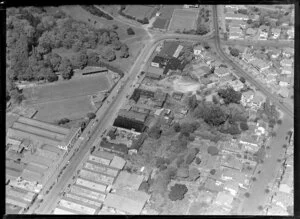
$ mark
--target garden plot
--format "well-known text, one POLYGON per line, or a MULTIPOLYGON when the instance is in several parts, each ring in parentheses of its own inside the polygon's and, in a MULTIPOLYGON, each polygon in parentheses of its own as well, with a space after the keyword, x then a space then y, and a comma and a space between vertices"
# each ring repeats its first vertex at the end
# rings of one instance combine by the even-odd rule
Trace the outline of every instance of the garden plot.
POLYGON ((170 22, 169 29, 170 31, 174 31, 178 30, 180 31, 187 30, 185 31, 191 30, 195 30, 196 28, 196 24, 199 12, 199 9, 175 9, 171 20, 170 22))

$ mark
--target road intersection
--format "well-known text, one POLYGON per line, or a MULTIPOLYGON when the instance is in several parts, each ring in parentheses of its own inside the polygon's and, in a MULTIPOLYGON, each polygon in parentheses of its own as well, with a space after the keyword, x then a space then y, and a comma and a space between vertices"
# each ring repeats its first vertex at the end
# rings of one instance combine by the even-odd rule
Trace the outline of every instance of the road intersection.
POLYGON ((126 95, 131 94, 137 76, 143 69, 147 59, 149 58, 153 51, 159 43, 165 40, 177 39, 182 40, 187 40, 195 42, 207 42, 214 43, 217 49, 218 54, 227 62, 231 64, 234 68, 238 70, 238 73, 251 83, 257 87, 288 115, 293 118, 293 111, 288 107, 280 103, 278 98, 270 92, 231 60, 227 56, 222 50, 220 46, 220 41, 218 33, 218 19, 215 5, 213 9, 214 15, 214 21, 215 31, 205 36, 201 36, 182 34, 164 34, 151 32, 151 37, 147 39, 146 44, 137 58, 134 64, 128 73, 120 80, 102 106, 97 112, 97 116, 95 120, 91 122, 82 134, 80 139, 76 143, 73 149, 69 153, 56 172, 60 172, 71 156, 72 158, 70 164, 66 167, 58 181, 56 174, 49 180, 48 185, 55 183, 53 187, 49 193, 44 195, 42 203, 38 207, 36 203, 30 212, 45 214, 49 214, 55 205, 59 198, 59 194, 67 185, 67 183, 74 174, 76 169, 85 155, 89 152, 92 147, 99 144, 101 136, 112 123, 118 111, 126 99, 126 95), (92 124, 97 120, 99 122, 94 125, 92 124))

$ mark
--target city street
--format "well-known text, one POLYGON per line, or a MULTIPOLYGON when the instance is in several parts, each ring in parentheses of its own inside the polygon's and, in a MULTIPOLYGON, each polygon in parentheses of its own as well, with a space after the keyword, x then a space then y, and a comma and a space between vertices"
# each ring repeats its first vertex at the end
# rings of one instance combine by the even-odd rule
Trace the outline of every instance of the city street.
POLYGON ((276 137, 273 137, 270 143, 270 148, 267 152, 267 157, 262 165, 257 168, 255 176, 258 179, 252 185, 249 191, 250 197, 245 199, 242 205, 239 213, 245 215, 243 214, 250 215, 257 215, 263 213, 258 210, 258 206, 265 206, 268 196, 265 192, 265 190, 270 183, 274 183, 274 181, 282 163, 277 161, 277 159, 282 159, 286 150, 282 146, 289 142, 284 138, 287 136, 287 132, 293 127, 293 120, 286 116, 282 120, 283 122, 276 131, 276 137), (256 173, 261 170, 260 174, 256 173))
POLYGON ((215 31, 215 44, 217 52, 224 60, 237 70, 237 75, 243 76, 247 81, 254 85, 267 97, 276 105, 279 107, 292 118, 294 117, 294 113, 292 108, 284 104, 280 103, 280 98, 273 94, 260 83, 255 80, 251 75, 246 72, 234 62, 229 58, 227 56, 221 48, 220 43, 219 34, 217 9, 216 8, 216 4, 213 8, 215 31))

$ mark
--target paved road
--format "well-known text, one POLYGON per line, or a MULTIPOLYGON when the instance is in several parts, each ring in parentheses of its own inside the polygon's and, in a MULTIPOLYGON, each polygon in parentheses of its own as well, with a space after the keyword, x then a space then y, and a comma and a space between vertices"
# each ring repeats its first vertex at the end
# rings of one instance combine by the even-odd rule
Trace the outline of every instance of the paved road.
POLYGON ((266 187, 273 183, 279 170, 282 163, 277 161, 278 158, 282 159, 286 150, 282 147, 284 144, 288 144, 288 140, 284 139, 287 135, 288 130, 290 130, 293 126, 293 120, 286 116, 282 119, 283 122, 281 126, 279 126, 276 132, 277 136, 272 138, 270 145, 270 149, 266 151, 268 156, 267 156, 264 161, 263 165, 257 168, 255 176, 258 179, 252 185, 249 191, 250 197, 244 200, 241 207, 239 214, 254 215, 262 214, 262 212, 258 210, 258 206, 265 206, 268 196, 265 192, 266 187), (257 174, 260 169, 261 173, 257 174))
POLYGON ((236 44, 240 45, 249 46, 254 46, 262 47, 260 46, 268 47, 272 47, 281 48, 290 47, 294 48, 294 41, 287 41, 289 40, 283 41, 284 40, 279 41, 265 40, 266 41, 259 40, 255 41, 253 40, 226 40, 228 41, 221 40, 221 44, 232 45, 236 45, 236 44))
POLYGON ((213 8, 214 19, 215 31, 215 44, 217 52, 226 62, 231 64, 237 71, 237 74, 244 77, 249 82, 254 85, 275 104, 283 110, 288 115, 293 118, 294 116, 293 109, 281 103, 280 102, 280 98, 273 94, 268 90, 266 89, 264 85, 263 85, 257 81, 249 74, 234 62, 225 54, 221 48, 220 43, 219 35, 218 20, 217 10, 216 8, 216 4, 213 8))

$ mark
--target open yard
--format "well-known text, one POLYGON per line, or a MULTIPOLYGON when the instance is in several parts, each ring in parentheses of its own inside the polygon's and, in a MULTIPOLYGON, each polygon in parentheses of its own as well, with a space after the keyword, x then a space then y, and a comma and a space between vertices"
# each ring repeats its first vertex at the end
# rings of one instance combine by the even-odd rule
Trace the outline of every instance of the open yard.
POLYGON ((77 119, 85 116, 87 112, 94 111, 95 107, 91 104, 90 99, 90 95, 97 93, 99 91, 106 90, 110 88, 110 84, 106 75, 95 75, 93 76, 86 76, 83 78, 75 78, 68 81, 63 81, 51 84, 40 86, 33 88, 27 88, 23 91, 26 98, 25 104, 32 106, 38 110, 38 112, 35 117, 36 118, 43 121, 53 122, 54 121, 66 117, 70 119, 77 119))
POLYGON ((124 11, 123 12, 128 15, 132 16, 138 19, 142 19, 141 20, 145 18, 150 19, 152 17, 155 10, 155 7, 151 7, 142 5, 128 5, 124 11))
POLYGON ((169 29, 170 31, 174 31, 178 30, 180 31, 187 30, 191 30, 196 29, 196 23, 198 16, 199 10, 197 9, 175 9, 171 20, 170 22, 169 29))
POLYGON ((167 28, 169 21, 169 20, 165 18, 157 17, 152 26, 153 28, 166 29, 167 29, 167 28))

